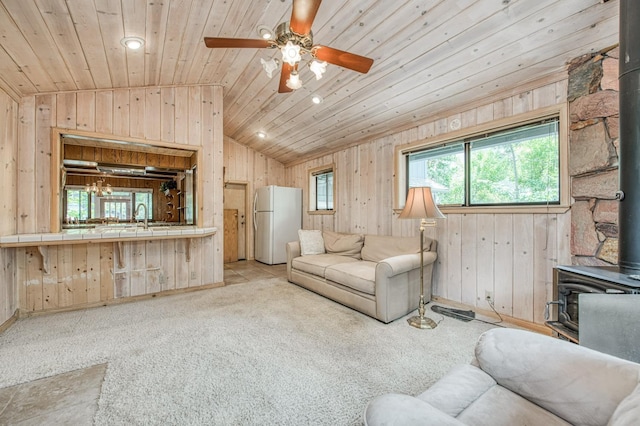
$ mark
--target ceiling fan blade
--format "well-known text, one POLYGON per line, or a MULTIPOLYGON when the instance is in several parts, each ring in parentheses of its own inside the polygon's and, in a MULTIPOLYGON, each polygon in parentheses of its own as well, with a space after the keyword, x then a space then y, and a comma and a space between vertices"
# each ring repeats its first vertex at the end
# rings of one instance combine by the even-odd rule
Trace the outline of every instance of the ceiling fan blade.
POLYGON ((269 48, 272 44, 269 40, 255 39, 226 38, 225 38, 205 37, 204 39, 205 45, 209 48, 269 48))
POLYGON ((287 80, 289 79, 290 75, 293 70, 292 66, 285 62, 284 61, 282 68, 280 78, 279 88, 278 92, 281 93, 286 93, 294 91, 286 85, 287 80))
POLYGON ((372 59, 351 53, 324 46, 318 45, 313 47, 312 52, 317 59, 323 61, 349 69, 362 73, 367 73, 370 69, 374 61, 372 59))
POLYGON ((295 33, 301 35, 308 35, 311 31, 311 27, 321 3, 321 0, 293 0, 293 7, 290 22, 290 29, 295 33))

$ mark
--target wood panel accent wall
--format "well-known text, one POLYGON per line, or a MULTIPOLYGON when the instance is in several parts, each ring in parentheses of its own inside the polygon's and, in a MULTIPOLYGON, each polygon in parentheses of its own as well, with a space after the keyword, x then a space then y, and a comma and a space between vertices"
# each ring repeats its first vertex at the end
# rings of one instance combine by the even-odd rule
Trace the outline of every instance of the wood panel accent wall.
POLYGON ((49 273, 44 272, 40 256, 36 248, 15 249, 17 268, 15 281, 20 293, 20 308, 29 311, 76 307, 97 302, 182 288, 221 284, 223 280, 222 235, 223 224, 222 175, 223 169, 222 86, 191 86, 187 87, 155 87, 46 94, 22 98, 19 107, 17 189, 11 193, 21 194, 16 205, 17 218, 13 222, 17 233, 50 232, 50 184, 51 126, 97 132, 114 136, 133 137, 202 147, 202 163, 198 166, 205 198, 198 211, 204 227, 217 227, 221 231, 213 236, 200 239, 155 241, 124 243, 123 266, 117 265, 117 244, 111 243, 48 247, 49 273), (186 260, 186 244, 190 244, 190 261, 186 260))
MULTIPOLYGON (((539 324, 543 322, 544 305, 552 296, 552 267, 557 264, 570 264, 570 212, 560 214, 448 214, 446 220, 439 221, 437 229, 428 229, 428 235, 438 240, 438 260, 434 272, 433 296, 487 311, 490 307, 485 300, 485 290, 494 292, 495 307, 500 313, 522 320, 539 324)), ((399 133, 346 148, 341 151, 287 167, 285 171, 287 185, 307 188, 309 170, 333 163, 337 182, 335 198, 336 212, 332 215, 315 215, 307 213, 308 201, 305 190, 303 228, 386 235, 407 236, 418 235, 419 220, 399 220, 393 210, 394 173, 393 156, 395 147, 448 133, 450 120, 459 119, 463 129, 566 102, 567 80, 563 80, 519 93, 508 93, 500 100, 463 111, 454 111, 399 133)))
MULTIPOLYGON (((285 169, 283 164, 234 141, 231 137, 224 136, 224 165, 225 175, 224 179, 225 183, 246 183, 248 192, 250 205, 247 206, 246 229, 248 234, 247 258, 254 259, 254 234, 252 208, 253 196, 257 188, 270 185, 285 185, 285 169)), ((297 186, 303 188, 303 186, 297 186)))
MULTIPOLYGON (((16 230, 17 195, 16 189, 17 183, 18 131, 18 103, 0 90, 0 186, 3 195, 0 199, 0 235, 8 235, 15 234, 16 230)), ((0 249, 0 327, 14 315, 18 306, 18 297, 15 287, 15 251, 11 249, 0 249)))
MULTIPOLYGON (((64 152, 64 159, 68 159, 92 161, 111 164, 141 166, 150 166, 154 167, 179 169, 183 170, 188 169, 196 161, 189 157, 131 150, 85 146, 66 144, 64 152)), ((160 150, 163 148, 156 148, 160 150)))

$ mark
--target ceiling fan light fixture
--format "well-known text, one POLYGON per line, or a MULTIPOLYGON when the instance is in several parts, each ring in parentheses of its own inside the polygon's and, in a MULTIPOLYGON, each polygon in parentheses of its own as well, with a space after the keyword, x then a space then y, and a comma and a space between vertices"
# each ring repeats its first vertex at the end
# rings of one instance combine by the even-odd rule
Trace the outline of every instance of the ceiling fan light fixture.
MULTIPOLYGON (((223 49, 254 48, 279 49, 282 56, 280 61, 281 69, 279 82, 278 93, 288 93, 302 86, 297 75, 292 75, 291 70, 298 70, 303 56, 310 56, 310 60, 305 59, 304 64, 310 67, 317 80, 321 79, 325 71, 327 63, 358 72, 364 74, 368 73, 374 61, 370 58, 322 45, 314 44, 312 26, 322 0, 281 0, 281 2, 292 1, 291 19, 280 22, 275 29, 270 29, 262 24, 255 26, 254 30, 261 39, 254 39, 219 37, 204 37, 205 47, 223 49)), ((263 66, 270 77, 269 67, 264 60, 263 66)))
POLYGON ((310 70, 315 74, 316 80, 320 80, 325 72, 326 72, 327 62, 325 61, 319 61, 314 59, 309 65, 310 70))
POLYGON ((271 60, 266 60, 261 58, 261 62, 264 70, 270 79, 273 75, 273 72, 277 70, 279 67, 279 60, 275 58, 269 59, 271 60))
POLYGON ((136 50, 144 46, 145 43, 143 38, 137 37, 131 36, 133 37, 125 37, 121 39, 121 44, 126 47, 133 50, 136 50))
POLYGON ((300 47, 301 46, 293 44, 290 40, 281 49, 283 61, 288 63, 289 65, 293 66, 301 60, 300 47))
POLYGON ((260 37, 261 38, 265 40, 273 39, 274 35, 273 31, 269 28, 263 25, 261 25, 257 27, 257 32, 260 37))
POLYGON ((298 72, 294 70, 295 71, 292 71, 289 78, 286 82, 286 86, 291 89, 294 90, 298 89, 302 87, 302 82, 300 79, 298 72))

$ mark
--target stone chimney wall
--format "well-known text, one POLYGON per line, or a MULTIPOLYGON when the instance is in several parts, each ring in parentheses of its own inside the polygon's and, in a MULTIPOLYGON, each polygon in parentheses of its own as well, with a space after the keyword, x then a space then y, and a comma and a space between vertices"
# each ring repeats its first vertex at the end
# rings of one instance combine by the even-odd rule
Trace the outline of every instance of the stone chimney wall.
POLYGON ((619 150, 618 119, 619 106, 618 95, 618 63, 619 47, 610 50, 582 56, 573 60, 569 65, 568 101, 570 102, 569 171, 571 178, 571 194, 574 200, 571 211, 571 243, 572 265, 603 266, 617 265, 618 261, 618 202, 615 197, 618 189, 618 154, 619 150))

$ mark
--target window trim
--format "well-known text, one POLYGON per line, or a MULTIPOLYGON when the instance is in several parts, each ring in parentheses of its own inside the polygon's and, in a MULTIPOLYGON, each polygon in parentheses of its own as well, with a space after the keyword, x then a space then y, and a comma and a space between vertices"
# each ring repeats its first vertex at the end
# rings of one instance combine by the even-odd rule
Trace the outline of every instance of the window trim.
POLYGON ((567 104, 563 103, 502 119, 495 120, 471 127, 446 133, 404 145, 397 146, 394 151, 394 212, 400 212, 405 204, 407 188, 407 155, 415 151, 478 136, 487 133, 491 133, 537 122, 543 120, 558 117, 559 145, 560 204, 538 205, 516 205, 476 206, 443 206, 439 209, 444 213, 563 213, 570 209, 570 179, 568 169, 569 154, 568 133, 568 111, 567 104))
POLYGON ((334 215, 336 212, 337 201, 336 182, 336 171, 335 164, 330 164, 314 168, 308 171, 308 180, 307 185, 309 196, 307 213, 311 215, 334 215), (316 187, 316 175, 332 172, 333 174, 333 210, 317 210, 316 187))
MULTIPOLYGON (((128 204, 132 214, 135 212, 135 194, 150 194, 153 202, 154 191, 152 188, 132 187, 112 187, 114 193, 117 192, 128 192, 132 194, 131 198, 123 197, 109 197, 96 198, 98 202, 97 208, 100 216, 103 214, 104 202, 111 200, 117 200, 121 201, 125 200, 129 200, 128 204)), ((75 191, 85 192, 85 185, 74 184, 72 185, 66 185, 62 187, 62 213, 67 212, 68 190, 75 191)), ((94 220, 98 218, 91 218, 91 212, 94 207, 93 198, 90 194, 88 200, 88 217, 84 221, 78 223, 88 223, 89 220, 94 220)), ((146 210, 148 220, 153 220, 153 208, 146 210)), ((68 224, 63 224, 63 228, 68 224)))

